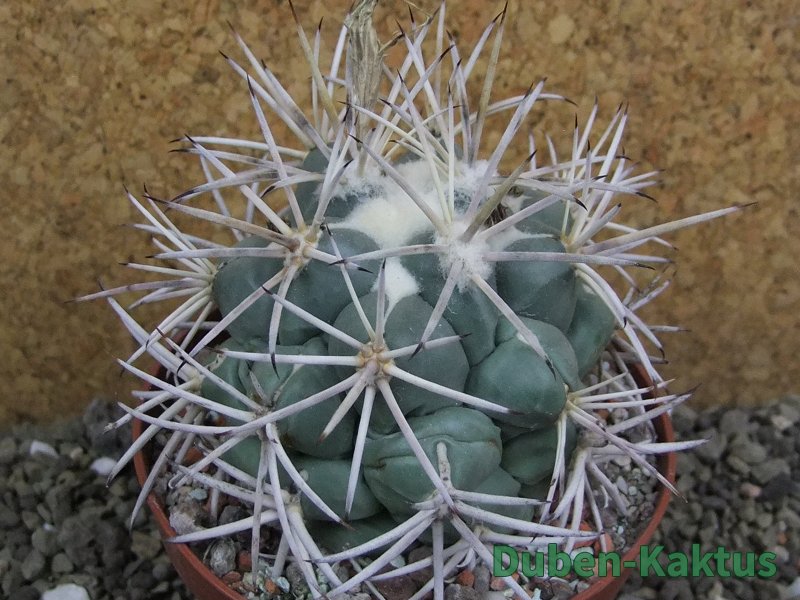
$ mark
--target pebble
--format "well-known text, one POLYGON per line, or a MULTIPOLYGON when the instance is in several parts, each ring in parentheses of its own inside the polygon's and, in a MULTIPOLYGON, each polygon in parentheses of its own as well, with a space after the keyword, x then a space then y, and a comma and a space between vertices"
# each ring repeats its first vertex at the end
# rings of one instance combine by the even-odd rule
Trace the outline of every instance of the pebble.
POLYGON ((42 525, 43 521, 42 517, 39 513, 26 510, 23 510, 20 516, 22 520, 26 527, 30 530, 34 530, 38 528, 42 525))
POLYGON ((791 470, 787 461, 782 458, 774 458, 763 461, 756 470, 753 471, 753 478, 760 484, 765 484, 780 474, 789 474, 791 470))
POLYGON ((782 415, 778 414, 771 417, 771 422, 775 429, 782 432, 788 429, 794 425, 794 422, 782 415))
POLYGON ((13 463, 15 459, 17 451, 17 444, 15 439, 11 437, 5 437, 0 440, 0 465, 9 465, 13 463))
POLYGON ((728 455, 725 462, 732 470, 746 476, 750 474, 750 467, 747 462, 740 457, 736 455, 728 455))
POLYGON ((41 552, 33 548, 27 555, 23 561, 21 567, 21 573, 25 580, 30 581, 34 581, 36 577, 42 573, 45 567, 45 559, 41 552))
POLYGON ((742 430, 749 422, 749 416, 743 409, 737 408, 733 408, 731 409, 726 409, 721 416, 718 428, 721 433, 729 436, 742 430))
POLYGON ((450 584, 445 589, 445 600, 481 600, 478 592, 471 587, 457 584, 450 584))
POLYGON ((798 493, 798 485, 792 475, 785 473, 781 473, 774 477, 762 488, 762 498, 767 501, 777 502, 789 495, 798 493))
POLYGON ((89 469, 101 477, 108 477, 112 471, 117 461, 108 457, 101 457, 92 461, 89 469))
POLYGON ((31 545, 43 555, 47 557, 54 555, 57 552, 58 548, 55 532, 42 527, 36 529, 31 536, 31 545))
POLYGON ((486 565, 480 564, 473 569, 473 572, 475 579, 473 586, 479 593, 486 594, 489 590, 491 579, 491 573, 489 569, 486 565))
POLYGON ((767 457, 767 450, 759 443, 740 437, 746 434, 740 434, 736 441, 732 443, 729 449, 729 457, 737 457, 749 465, 761 465, 767 457))
POLYGON ((58 452, 49 444, 36 440, 32 440, 28 451, 30 456, 43 455, 52 458, 58 458, 59 456, 58 452))
POLYGON ((221 576, 233 570, 236 566, 236 558, 237 552, 235 543, 231 539, 223 538, 214 542, 210 548, 207 563, 217 576, 221 576))
POLYGON ((708 437, 706 442, 692 451, 704 462, 714 464, 720 460, 727 447, 727 441, 725 437, 716 433, 710 437, 708 437))
POLYGON ((161 551, 161 544, 160 540, 144 532, 134 530, 131 534, 131 538, 130 547, 133 553, 142 559, 154 559, 161 551))
POLYGON ((744 482, 746 483, 742 483, 739 489, 741 495, 745 497, 751 498, 755 498, 759 497, 762 491, 761 487, 753 484, 749 482, 744 482))
POLYGON ((793 425, 800 422, 800 407, 794 405, 787 402, 778 405, 778 415, 793 425))
POLYGON ((89 595, 86 589, 76 584, 69 583, 57 586, 56 588, 50 589, 44 592, 41 597, 41 600, 91 600, 89 595))
POLYGON ((58 552, 52 559, 51 564, 51 568, 54 574, 73 572, 74 566, 66 554, 62 552, 58 552))
POLYGON ((785 593, 784 600, 796 600, 800 599, 800 577, 797 577, 787 589, 785 593))
POLYGON ((230 571, 226 573, 220 578, 227 584, 230 585, 241 581, 242 577, 241 573, 234 571, 230 571))

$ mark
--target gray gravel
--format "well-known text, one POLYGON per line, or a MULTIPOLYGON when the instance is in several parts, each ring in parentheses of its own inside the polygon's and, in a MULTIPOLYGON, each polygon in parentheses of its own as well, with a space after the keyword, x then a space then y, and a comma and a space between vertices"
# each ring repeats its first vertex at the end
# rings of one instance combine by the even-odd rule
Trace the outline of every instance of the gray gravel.
MULTIPOLYGON (((91 600, 182 600, 190 597, 163 553, 155 526, 143 512, 130 533, 126 524, 138 489, 132 470, 125 471, 107 488, 104 474, 108 461, 95 462, 100 458, 116 458, 129 441, 129 430, 103 435, 103 426, 114 417, 111 406, 95 401, 83 417, 45 427, 22 424, 0 435, 0 597, 27 600, 41 599, 47 590, 83 588, 91 600)), ((709 443, 678 458, 678 487, 687 500, 674 499, 653 544, 664 544, 664 555, 674 551, 688 551, 692 543, 700 543, 705 550, 722 546, 731 551, 775 552, 777 569, 774 579, 697 577, 671 579, 633 574, 620 600, 680 600, 698 598, 714 600, 781 599, 800 600, 800 473, 800 397, 791 397, 763 408, 698 411, 682 406, 673 417, 679 438, 708 437, 709 443)), ((446 597, 473 599, 475 590, 453 584, 446 597)), ((227 549, 219 549, 219 562, 229 561, 227 549)))
POLYGON ((663 557, 672 552, 689 552, 693 543, 701 543, 701 550, 714 551, 719 545, 730 551, 775 553, 776 575, 770 579, 702 576, 673 579, 633 574, 620 600, 687 600, 697 598, 716 600, 800 599, 800 437, 796 434, 800 423, 800 396, 792 396, 770 405, 752 409, 711 409, 697 412, 684 405, 672 415, 679 439, 709 438, 709 442, 693 451, 679 455, 677 487, 685 497, 672 499, 668 512, 651 545, 664 545, 663 557))
POLYGON ((83 417, 47 426, 22 425, 0 433, 0 594, 0 598, 27 600, 70 598, 88 598, 92 600, 182 600, 191 598, 163 552, 157 530, 145 512, 129 533, 127 520, 138 492, 138 485, 130 468, 107 488, 102 462, 93 464, 97 458, 116 459, 130 441, 130 429, 124 428, 115 433, 103 434, 103 427, 117 415, 114 406, 98 401, 89 407, 83 417))

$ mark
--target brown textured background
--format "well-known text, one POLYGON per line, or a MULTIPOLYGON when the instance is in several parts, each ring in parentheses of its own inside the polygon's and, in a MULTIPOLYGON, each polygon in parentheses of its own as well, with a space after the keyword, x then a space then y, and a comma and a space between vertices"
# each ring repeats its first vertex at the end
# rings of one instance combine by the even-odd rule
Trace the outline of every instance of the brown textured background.
MULTIPOLYGON (((0 137, 2 252, 0 310, 3 323, 0 333, 0 424, 22 419, 49 419, 78 411, 96 395, 126 399, 131 380, 119 377, 112 360, 132 347, 105 304, 63 304, 66 299, 95 290, 97 277, 108 285, 125 283, 129 274, 115 263, 150 253, 144 236, 121 226, 135 217, 122 192, 123 181, 138 192, 145 181, 155 193, 169 197, 203 177, 190 158, 169 153, 168 140, 184 133, 256 135, 257 128, 244 87, 217 52, 220 48, 240 58, 225 21, 229 21, 301 99, 307 98, 306 72, 286 2, 206 0, 191 2, 80 0, 53 2, 11 0, 0 4, 0 137)), ((680 375, 677 389, 703 382, 696 403, 756 403, 800 389, 796 379, 800 346, 800 283, 795 258, 800 255, 798 140, 800 59, 796 5, 791 1, 608 2, 512 0, 495 98, 520 93, 532 81, 548 76, 548 87, 577 101, 579 116, 585 116, 598 95, 604 123, 622 100, 630 103, 630 120, 625 151, 648 167, 664 168, 657 212, 649 207, 635 217, 641 224, 676 218, 738 202, 760 202, 745 213, 671 237, 680 249, 675 286, 647 313, 654 322, 683 324, 693 332, 666 337, 670 375, 680 375)), ((502 4, 476 0, 449 3, 449 26, 469 48, 502 4)), ((300 18, 310 32, 322 16, 324 35, 331 44, 350 0, 296 1, 300 18)), ((569 143, 574 107, 555 106, 545 124, 559 143, 569 143)), ((406 21, 406 7, 398 0, 384 0, 378 23, 385 39, 393 29, 392 12, 406 21)), ((429 11, 436 6, 431 0, 416 2, 429 11)))

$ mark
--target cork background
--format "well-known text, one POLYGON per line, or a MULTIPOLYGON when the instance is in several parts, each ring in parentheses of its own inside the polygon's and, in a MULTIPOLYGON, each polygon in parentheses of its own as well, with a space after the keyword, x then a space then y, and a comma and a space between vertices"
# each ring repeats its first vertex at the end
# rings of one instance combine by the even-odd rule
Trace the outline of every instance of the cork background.
MULTIPOLYGON (((277 74, 303 107, 309 98, 307 75, 287 1, 245 0, 154 1, 70 0, 62 2, 8 0, 0 4, 0 224, 0 319, 0 426, 19 420, 48 420, 78 412, 95 396, 126 401, 134 380, 121 375, 113 360, 130 352, 132 343, 104 302, 73 304, 64 301, 96 290, 98 278, 107 286, 124 284, 138 275, 116 264, 152 253, 146 236, 123 225, 136 219, 123 194, 123 183, 138 193, 145 182, 154 194, 169 197, 200 181, 203 175, 191 157, 169 153, 169 140, 185 133, 253 137, 258 132, 245 87, 217 51, 241 58, 226 22, 230 22, 277 74)), ((651 322, 681 324, 692 332, 665 336, 669 375, 677 377, 676 391, 702 383, 693 403, 757 404, 800 389, 797 379, 800 348, 800 281, 795 257, 800 256, 800 221, 798 217, 800 86, 797 6, 789 0, 750 2, 725 0, 562 2, 512 0, 494 99, 516 94, 546 76, 548 89, 569 96, 578 106, 550 104, 541 124, 562 148, 569 148, 574 115, 585 119, 597 95, 604 124, 622 101, 631 106, 625 153, 641 161, 641 169, 663 168, 656 206, 637 198, 628 202, 630 220, 647 225, 737 203, 759 202, 742 213, 672 236, 678 250, 674 286, 645 313, 651 322)), ((449 2, 448 25, 467 50, 503 4, 473 0, 449 2)), ((323 18, 322 40, 331 48, 350 0, 296 0, 300 20, 310 33, 323 18)), ((377 23, 384 40, 395 30, 394 15, 407 24, 407 7, 399 0, 382 1, 377 23)), ((437 6, 430 0, 417 0, 421 9, 431 11, 437 6)), ((143 312, 137 316, 152 325, 155 313, 143 312)))

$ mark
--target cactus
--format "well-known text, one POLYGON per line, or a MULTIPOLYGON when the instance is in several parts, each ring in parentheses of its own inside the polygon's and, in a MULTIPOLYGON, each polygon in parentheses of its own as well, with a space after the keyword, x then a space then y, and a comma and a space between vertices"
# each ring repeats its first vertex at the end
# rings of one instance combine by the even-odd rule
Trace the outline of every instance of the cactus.
MULTIPOLYGON (((268 571, 277 579, 288 559, 297 562, 314 597, 333 597, 371 583, 381 570, 419 541, 432 545, 432 556, 393 574, 432 567, 432 579, 413 597, 443 597, 444 581, 463 560, 492 562, 488 545, 499 542, 529 548, 545 537, 567 547, 604 529, 594 492, 610 495, 624 511, 624 502, 601 470, 609 458, 625 455, 670 488, 647 456, 693 447, 697 441, 666 443, 631 433, 690 396, 666 393, 651 352, 662 349, 657 334, 673 328, 648 326, 636 312, 665 289, 665 257, 645 249, 667 245, 661 235, 738 210, 732 207, 638 230, 617 222, 621 196, 640 203, 655 173, 638 173, 619 149, 628 115, 620 108, 599 136, 592 134, 599 108, 595 105, 584 127, 574 129, 569 155, 541 162, 531 133, 522 161, 508 174, 498 169, 534 106, 561 97, 545 90, 544 81, 509 99, 489 102, 506 11, 498 15, 468 55, 445 33, 445 7, 391 42, 405 52, 397 72, 382 67, 389 45, 379 46, 370 19, 375 0, 361 0, 346 19, 329 70, 318 63, 319 36, 310 41, 297 21, 300 43, 310 65, 314 105, 305 112, 235 33, 250 70, 227 58, 248 89, 261 140, 186 136, 185 151, 198 157, 208 181, 168 201, 126 194, 143 217, 164 265, 132 264, 163 277, 83 297, 107 299, 140 347, 120 365, 152 386, 115 426, 137 417, 148 425, 111 476, 160 431, 169 434, 135 510, 151 490, 157 473, 174 462, 172 485, 190 480, 253 508, 249 519, 177 536, 175 542, 192 542, 252 529, 251 555, 258 557, 262 526, 280 532, 280 543, 268 571), (123 291, 143 291, 139 304, 172 300, 178 306, 148 332, 114 298, 123 291), (215 224, 231 236, 225 244, 191 235, 174 225, 169 211, 215 224), (493 46, 477 104, 470 92, 474 63, 489 46, 493 46), (508 116, 501 137, 492 148, 482 143, 488 115, 508 116), (270 128, 275 117, 297 137, 295 147, 279 145, 270 128), (157 379, 133 364, 147 353, 169 374, 157 379), (628 366, 642 363, 654 385, 636 384, 628 366), (189 467, 178 464, 192 442, 205 456, 189 467), (629 409, 629 418, 610 426, 604 418, 615 406, 629 409), (648 286, 634 284, 633 271, 655 274, 648 286), (602 273, 614 274, 628 288, 618 293, 602 273), (585 507, 595 531, 581 530, 585 507), (203 209, 201 196, 210 196, 216 203, 203 209)), ((519 597, 530 597, 521 580, 504 578, 519 597)))

